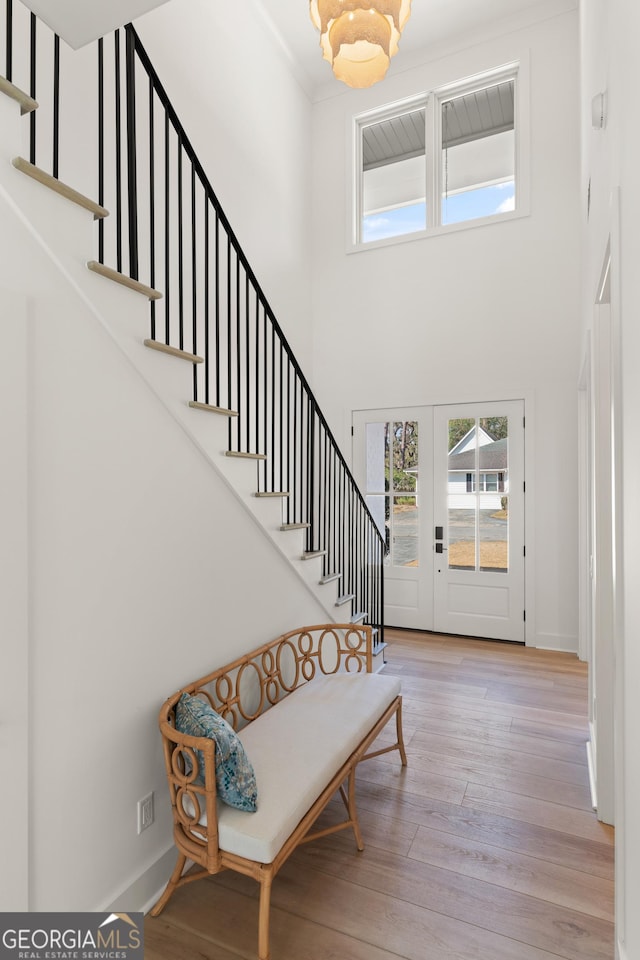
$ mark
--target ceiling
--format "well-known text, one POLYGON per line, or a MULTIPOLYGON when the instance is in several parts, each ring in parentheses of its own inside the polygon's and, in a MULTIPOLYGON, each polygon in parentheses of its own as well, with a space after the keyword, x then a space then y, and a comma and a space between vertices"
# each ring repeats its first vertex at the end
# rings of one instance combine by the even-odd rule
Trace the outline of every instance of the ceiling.
MULTIPOLYGON (((412 0, 411 14, 402 35, 398 54, 391 61, 389 75, 415 65, 423 60, 426 49, 436 56, 440 48, 453 46, 463 37, 466 45, 480 39, 500 20, 507 30, 578 6, 578 0, 412 0)), ((253 0, 254 7, 269 25, 284 47, 299 78, 310 95, 322 98, 338 94, 346 89, 343 83, 334 79, 328 62, 323 60, 319 42, 319 34, 310 21, 308 0, 253 0)))
MULTIPOLYGON (((508 29, 578 6, 579 0, 412 0, 412 11, 401 39, 399 52, 392 60, 389 75, 415 65, 424 59, 426 50, 435 56, 443 48, 463 41, 466 45, 480 39, 500 21, 508 29)), ((342 83, 334 79, 329 64, 323 60, 319 44, 319 35, 310 20, 308 0, 246 0, 275 36, 300 82, 314 100, 337 95, 346 89, 342 83)), ((72 46, 77 48, 170 0, 24 0, 27 6, 35 12, 72 46)))

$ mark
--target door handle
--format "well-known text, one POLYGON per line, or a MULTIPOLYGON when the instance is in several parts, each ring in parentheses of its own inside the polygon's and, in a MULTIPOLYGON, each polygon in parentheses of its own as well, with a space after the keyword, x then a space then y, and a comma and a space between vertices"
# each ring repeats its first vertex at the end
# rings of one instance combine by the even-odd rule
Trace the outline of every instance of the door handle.
POLYGON ((439 542, 435 544, 435 551, 437 554, 441 554, 448 549, 440 542, 439 542))
POLYGON ((443 526, 436 526, 435 529, 435 540, 443 540, 443 526))

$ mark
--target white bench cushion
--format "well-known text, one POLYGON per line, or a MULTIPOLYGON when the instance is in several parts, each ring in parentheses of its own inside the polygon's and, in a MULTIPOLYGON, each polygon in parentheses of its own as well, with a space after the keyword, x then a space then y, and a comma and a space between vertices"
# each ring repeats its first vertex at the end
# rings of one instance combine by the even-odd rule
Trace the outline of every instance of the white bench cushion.
POLYGON ((397 678, 376 674, 357 673, 321 676, 306 684, 240 731, 239 736, 253 765, 258 788, 258 810, 249 814, 218 802, 219 849, 259 862, 271 863, 291 833, 335 774, 371 729, 376 721, 399 694, 402 686, 397 678))

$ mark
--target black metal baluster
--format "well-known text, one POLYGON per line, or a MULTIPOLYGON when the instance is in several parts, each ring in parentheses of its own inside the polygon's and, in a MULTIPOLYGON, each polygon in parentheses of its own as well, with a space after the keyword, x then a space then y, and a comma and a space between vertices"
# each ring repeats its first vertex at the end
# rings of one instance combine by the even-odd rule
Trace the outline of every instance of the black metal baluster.
POLYGON ((178 245, 178 313, 179 335, 179 349, 184 350, 184 283, 183 250, 183 153, 181 140, 178 136, 177 149, 177 193, 178 245))
POLYGON ((165 211, 164 215, 165 223, 165 236, 164 240, 165 246, 164 254, 165 280, 164 298, 165 306, 165 343, 170 344, 170 317, 171 289, 170 274, 171 270, 170 255, 171 246, 170 240, 170 135, 169 115, 165 108, 165 152, 164 191, 165 211))
POLYGON ((115 120, 116 176, 116 268, 118 272, 122 272, 122 183, 121 160, 121 100, 120 51, 120 31, 116 30, 114 35, 115 91, 115 120))
MULTIPOLYGON (((36 100, 36 64, 37 48, 36 35, 37 19, 35 14, 31 13, 30 18, 30 96, 36 100)), ((32 110, 30 114, 30 162, 35 165, 36 163, 36 115, 37 111, 32 110)))
MULTIPOLYGON (((98 203, 104 207, 105 161, 104 98, 104 43, 102 37, 98 41, 98 203)), ((104 265, 104 246, 105 240, 104 235, 105 227, 104 218, 100 218, 98 224, 98 261, 104 265)))
MULTIPOLYGON (((263 384, 264 393, 263 404, 263 452, 268 455, 270 454, 268 443, 268 391, 269 387, 268 370, 268 334, 267 309, 264 305, 263 312, 263 365, 264 369, 263 384)), ((269 462, 270 456, 264 463, 262 478, 263 480, 263 489, 267 489, 269 462)))
POLYGON ((275 371, 276 367, 275 352, 275 340, 276 338, 275 327, 272 323, 271 329, 272 333, 271 338, 271 356, 272 360, 271 365, 272 374, 271 381, 271 473, 271 490, 275 492, 275 478, 276 462, 275 439, 275 425, 276 415, 275 411, 276 405, 275 399, 276 393, 275 381, 276 381, 275 371))
POLYGON ((214 236, 215 244, 215 268, 214 272, 215 286, 215 343, 216 365, 216 404, 219 408, 221 401, 221 394, 220 390, 221 372, 220 329, 220 264, 219 259, 220 255, 219 240, 219 217, 216 211, 214 236))
MULTIPOLYGON (((197 262, 196 249, 197 229, 196 206, 196 189, 195 168, 192 162, 191 167, 191 217, 192 237, 191 242, 192 250, 191 275, 192 293, 192 337, 193 343, 192 352, 197 355, 198 351, 197 318, 197 262)), ((195 362, 193 365, 193 397, 194 401, 198 401, 198 366, 195 362)))
POLYGON ((241 378, 242 357, 241 356, 241 315, 240 292, 240 262, 237 252, 234 247, 234 252, 236 256, 235 287, 235 296, 236 318, 235 326, 236 332, 236 377, 237 409, 238 415, 237 419, 236 440, 235 450, 240 451, 243 449, 242 444, 242 424, 244 409, 244 405, 242 401, 241 378))
POLYGON ((256 289, 256 335, 254 348, 256 353, 256 374, 255 391, 256 399, 254 411, 256 420, 256 453, 262 453, 263 448, 260 442, 260 404, 259 400, 260 394, 260 300, 258 296, 258 292, 256 289))
POLYGON ((250 375, 250 364, 251 356, 250 345, 251 341, 250 334, 250 296, 249 279, 245 270, 245 410, 247 451, 253 452, 257 452, 256 447, 252 451, 251 434, 251 425, 252 421, 251 414, 250 391, 251 382, 250 375))
MULTIPOLYGON (((291 380, 293 375, 295 384, 295 372, 289 363, 288 369, 286 399, 286 413, 287 433, 286 456, 286 470, 287 490, 291 491, 291 449, 292 439, 295 444, 295 432, 292 428, 291 419, 291 380)), ((286 512, 286 519, 287 523, 296 522, 295 503, 292 503, 292 497, 287 497, 286 512)))
POLYGON ((6 20, 5 71, 6 79, 12 82, 13 66, 13 4, 12 0, 6 0, 6 20))
POLYGON ((327 554, 324 559, 324 575, 328 574, 330 571, 328 547, 329 542, 328 533, 328 439, 326 431, 323 426, 322 430, 323 442, 323 481, 322 485, 323 493, 323 501, 320 521, 322 525, 322 549, 327 549, 327 554))
POLYGON ((138 247, 138 210, 137 187, 137 141, 134 39, 130 26, 126 30, 125 54, 126 58, 125 67, 127 110, 127 163, 128 185, 128 224, 129 246, 129 273, 130 277, 137 280, 139 276, 138 247))
POLYGON ((60 87, 60 38, 56 33, 54 36, 54 66, 53 89, 53 158, 52 171, 54 178, 58 178, 59 174, 59 129, 60 87))
MULTIPOLYGON (((154 90, 151 79, 149 77, 149 219, 150 241, 150 286, 155 289, 156 276, 155 261, 155 144, 154 90)), ((151 299, 150 306, 151 332, 151 339, 155 339, 156 329, 156 301, 151 299)))
POLYGON ((316 518, 315 503, 315 487, 314 478, 316 461, 315 452, 315 412, 309 399, 308 405, 309 411, 309 455, 310 459, 308 473, 308 488, 309 518, 312 523, 312 529, 316 543, 313 548, 317 548, 316 518))
POLYGON ((204 202, 204 324, 204 349, 205 371, 205 403, 210 404, 210 285, 210 236, 209 213, 209 202, 205 193, 204 202))
MULTIPOLYGON (((231 309, 231 238, 227 233, 227 264, 226 291, 227 313, 227 384, 228 396, 227 409, 233 409, 232 398, 232 332, 231 309)), ((232 451, 232 431, 231 418, 229 418, 228 433, 228 449, 232 451)))
POLYGON ((279 418, 280 422, 279 443, 279 484, 278 488, 281 492, 285 488, 284 477, 283 461, 284 455, 284 442, 283 419, 284 412, 283 395, 283 361, 284 349, 282 341, 280 339, 279 382, 279 418))
POLYGON ((293 446, 293 472, 288 474, 288 481, 291 490, 292 510, 292 514, 293 522, 306 522, 298 508, 297 499, 296 467, 299 458, 298 455, 299 433, 298 428, 298 377, 294 374, 293 385, 293 446))

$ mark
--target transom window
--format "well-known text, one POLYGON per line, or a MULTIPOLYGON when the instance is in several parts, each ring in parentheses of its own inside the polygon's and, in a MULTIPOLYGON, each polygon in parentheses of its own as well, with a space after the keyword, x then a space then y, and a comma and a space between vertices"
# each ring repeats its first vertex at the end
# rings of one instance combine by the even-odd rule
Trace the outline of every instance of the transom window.
POLYGON ((356 146, 358 179, 354 242, 359 245, 415 234, 420 235, 437 228, 512 214, 517 210, 518 196, 516 177, 517 136, 517 65, 440 89, 422 97, 356 118, 356 146))

